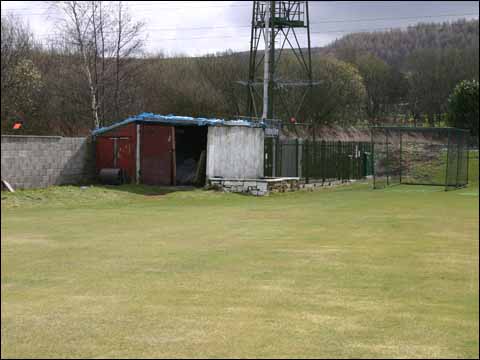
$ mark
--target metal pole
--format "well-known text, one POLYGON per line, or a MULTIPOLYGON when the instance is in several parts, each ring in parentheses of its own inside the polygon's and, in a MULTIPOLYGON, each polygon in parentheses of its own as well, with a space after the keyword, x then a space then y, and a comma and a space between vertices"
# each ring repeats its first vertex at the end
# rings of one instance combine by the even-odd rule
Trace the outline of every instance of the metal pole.
POLYGON ((270 21, 271 17, 270 13, 270 3, 268 0, 266 3, 265 16, 264 23, 265 21, 264 36, 265 44, 264 67, 263 105, 262 121, 268 118, 268 114, 269 110, 268 108, 269 102, 268 94, 270 82, 270 68, 269 70, 270 63, 269 59, 270 53, 270 48, 272 41, 269 40, 270 34, 270 25, 271 27, 270 21))
POLYGON ((309 181, 310 161, 310 156, 309 147, 310 143, 308 139, 308 137, 305 141, 304 145, 305 147, 305 172, 306 182, 308 185, 309 181))
POLYGON ((465 181, 465 185, 468 185, 468 169, 470 166, 470 145, 467 138, 465 146, 467 147, 467 175, 465 181))
POLYGON ((273 119, 274 117, 274 89, 275 57, 275 27, 276 5, 276 1, 271 1, 270 10, 270 32, 271 30, 270 38, 270 46, 269 63, 270 61, 269 70, 270 74, 269 75, 268 108, 267 115, 268 118, 273 119))
POLYGON ((249 79, 249 83, 247 87, 248 107, 247 112, 250 117, 254 115, 254 99, 252 89, 253 84, 252 84, 255 79, 256 55, 256 48, 255 50, 256 44, 255 45, 257 30, 255 27, 255 23, 256 19, 255 20, 256 9, 258 6, 258 4, 255 0, 253 3, 252 12, 251 35, 250 46, 250 50, 249 79))
POLYGON ((299 175, 299 141, 297 137, 295 144, 296 146, 296 155, 295 153, 296 159, 296 177, 300 176, 299 175))
POLYGON ((276 147, 277 155, 276 159, 277 163, 276 173, 276 177, 281 177, 282 175, 282 171, 283 151, 283 144, 280 143, 279 137, 276 138, 277 143, 276 147))
POLYGON ((322 180, 322 184, 326 183, 325 182, 326 176, 326 168, 325 164, 326 160, 326 153, 327 149, 326 145, 325 140, 323 140, 321 141, 320 150, 321 155, 320 160, 320 168, 322 180))
POLYGON ((390 161, 388 147, 389 138, 388 137, 388 129, 386 132, 386 151, 387 163, 386 161, 387 169, 387 186, 389 186, 389 182, 390 168, 390 161))
POLYGON ((372 165, 371 163, 372 169, 371 167, 373 178, 373 189, 377 188, 376 187, 376 180, 375 167, 375 163, 374 144, 374 131, 375 130, 371 129, 371 159, 372 165))
POLYGON ((277 138, 275 137, 273 138, 272 139, 272 177, 275 177, 276 175, 276 157, 277 159, 276 152, 277 138))
POLYGON ((456 178, 456 182, 455 186, 458 187, 459 187, 459 181, 458 176, 459 178, 460 160, 460 137, 458 132, 456 132, 457 148, 457 165, 456 178))
POLYGON ((402 155, 403 145, 402 147, 403 141, 402 136, 402 132, 400 132, 400 153, 399 162, 400 162, 399 166, 400 170, 399 168, 400 173, 399 178, 399 182, 401 185, 402 181, 402 155))
MULTIPOLYGON (((306 10, 307 30, 308 53, 308 66, 309 88, 307 89, 308 93, 307 101, 308 103, 306 107, 311 106, 312 100, 312 82, 313 78, 312 71, 312 66, 311 45, 310 29, 309 14, 309 3, 307 0, 305 3, 306 10)), ((313 118, 309 120, 313 122, 313 118)))
POLYGON ((447 154, 447 159, 445 179, 445 191, 449 190, 448 189, 448 178, 449 164, 450 146, 450 129, 448 129, 448 137, 447 154))
POLYGON ((310 90, 311 90, 312 83, 311 85, 312 78, 312 67, 311 62, 312 64, 311 49, 311 40, 310 36, 309 9, 309 4, 307 0, 305 3, 306 8, 307 32, 308 49, 309 73, 308 73, 310 84, 310 90))

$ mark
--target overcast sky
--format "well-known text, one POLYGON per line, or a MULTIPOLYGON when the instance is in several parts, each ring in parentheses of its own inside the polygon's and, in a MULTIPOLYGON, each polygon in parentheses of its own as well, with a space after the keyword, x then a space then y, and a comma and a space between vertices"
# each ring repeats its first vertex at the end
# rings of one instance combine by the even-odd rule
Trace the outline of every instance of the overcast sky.
MULTIPOLYGON (((169 55, 175 54, 198 55, 226 50, 245 51, 249 50, 250 28, 253 1, 126 1, 134 19, 145 22, 146 50, 151 53, 163 52, 169 55)), ((392 28, 404 27, 421 22, 437 22, 450 21, 461 18, 478 19, 479 9, 479 1, 391 1, 379 2, 371 1, 309 1, 312 38, 312 46, 323 46, 349 32, 382 30, 392 28)), ((55 33, 55 24, 59 15, 44 1, 1 1, 2 16, 11 13, 26 19, 37 38, 44 40, 55 33)))

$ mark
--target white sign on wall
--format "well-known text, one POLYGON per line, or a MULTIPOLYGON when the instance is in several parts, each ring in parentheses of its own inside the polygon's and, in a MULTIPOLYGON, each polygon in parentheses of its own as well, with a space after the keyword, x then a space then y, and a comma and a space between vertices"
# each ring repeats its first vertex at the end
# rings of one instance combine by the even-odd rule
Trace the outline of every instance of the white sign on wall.
POLYGON ((268 137, 277 137, 279 134, 279 129, 275 128, 266 128, 265 131, 265 136, 268 137))

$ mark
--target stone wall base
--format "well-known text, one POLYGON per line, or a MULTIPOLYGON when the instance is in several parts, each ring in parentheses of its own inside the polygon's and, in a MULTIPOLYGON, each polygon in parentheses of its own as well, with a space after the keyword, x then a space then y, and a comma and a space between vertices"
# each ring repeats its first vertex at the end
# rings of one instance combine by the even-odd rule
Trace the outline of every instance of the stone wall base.
POLYGON ((286 192, 302 190, 312 191, 317 188, 334 187, 332 186, 346 185, 357 181, 354 180, 346 180, 344 181, 336 180, 321 182, 323 181, 312 181, 308 184, 306 184, 304 179, 296 177, 271 178, 257 179, 228 179, 214 177, 216 178, 209 178, 208 181, 207 187, 226 192, 242 193, 257 196, 266 196, 273 192, 286 192))
POLYGON ((267 195, 271 192, 283 192, 300 190, 299 189, 303 186, 301 178, 289 177, 283 178, 248 179, 237 179, 215 178, 209 178, 208 183, 209 187, 227 192, 243 193, 258 196, 263 196, 267 195))

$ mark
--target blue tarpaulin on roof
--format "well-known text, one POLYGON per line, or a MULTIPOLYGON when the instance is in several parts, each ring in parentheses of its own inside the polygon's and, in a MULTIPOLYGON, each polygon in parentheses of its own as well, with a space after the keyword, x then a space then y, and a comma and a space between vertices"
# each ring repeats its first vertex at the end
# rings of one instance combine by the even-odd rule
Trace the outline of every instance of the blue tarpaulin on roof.
POLYGON ((263 122, 252 122, 244 120, 229 120, 209 118, 197 118, 184 116, 166 115, 162 115, 150 113, 141 113, 141 114, 131 117, 111 125, 93 130, 91 134, 97 135, 127 124, 136 122, 147 123, 154 123, 187 126, 237 126, 260 127, 266 127, 263 122))

